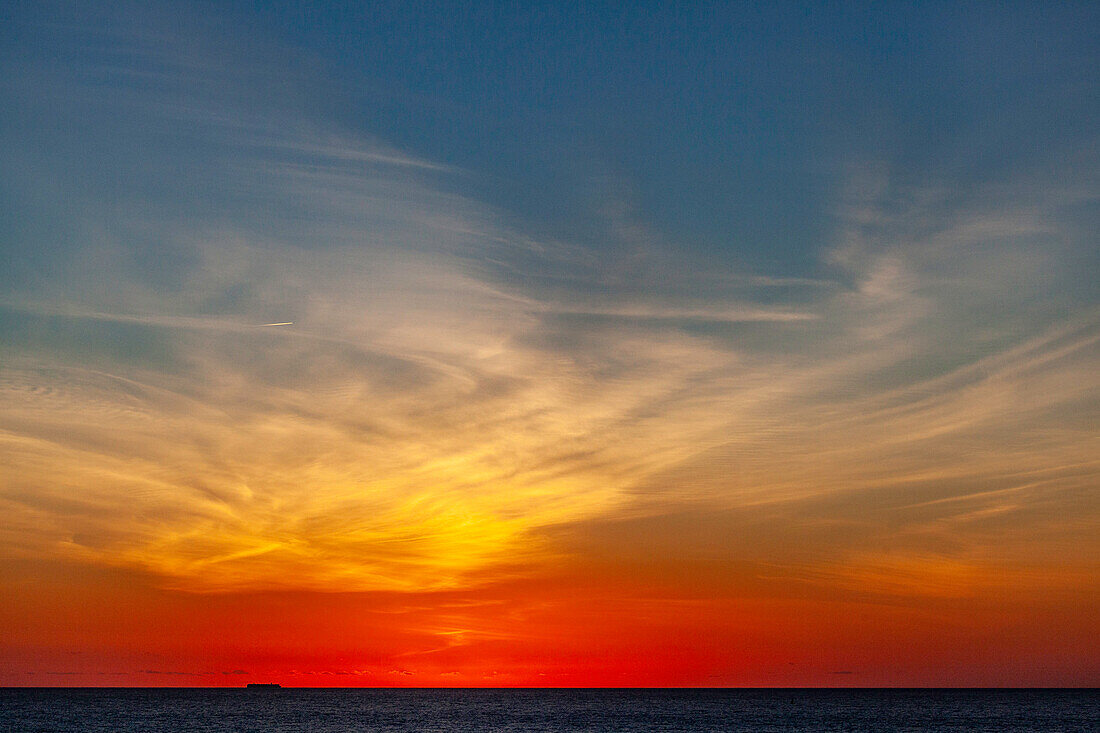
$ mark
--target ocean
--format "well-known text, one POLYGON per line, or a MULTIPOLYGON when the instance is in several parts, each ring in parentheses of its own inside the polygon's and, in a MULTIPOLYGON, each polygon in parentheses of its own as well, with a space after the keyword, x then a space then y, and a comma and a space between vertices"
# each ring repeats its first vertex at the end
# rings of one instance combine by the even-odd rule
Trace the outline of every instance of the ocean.
POLYGON ((232 689, 4 688, 0 690, 0 730, 16 732, 84 732, 177 731, 183 733, 244 733, 381 731, 392 732, 493 731, 847 731, 1100 731, 1100 694, 1095 690, 710 690, 590 689, 550 690, 518 689, 298 689, 256 690, 232 689))

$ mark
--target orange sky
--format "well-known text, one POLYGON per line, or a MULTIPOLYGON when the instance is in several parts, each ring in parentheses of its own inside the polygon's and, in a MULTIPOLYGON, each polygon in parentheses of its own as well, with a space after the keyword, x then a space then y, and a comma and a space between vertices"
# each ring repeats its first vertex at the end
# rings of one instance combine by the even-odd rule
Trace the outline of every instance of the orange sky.
MULTIPOLYGON (((838 686, 1093 685, 1095 681, 1097 590, 1086 582, 1094 568, 1062 566, 1054 576, 1049 568, 995 567, 970 573, 961 584, 898 589, 896 583, 872 576, 842 587, 808 577, 790 577, 766 563, 664 556, 564 564, 540 574, 456 591, 331 593, 291 591, 207 594, 160 589, 156 578, 132 572, 27 562, 7 563, 4 575, 2 678, 5 685, 107 685, 238 686, 248 681, 273 681, 292 686, 838 686)), ((913 578, 937 583, 960 569, 927 569, 913 578)))

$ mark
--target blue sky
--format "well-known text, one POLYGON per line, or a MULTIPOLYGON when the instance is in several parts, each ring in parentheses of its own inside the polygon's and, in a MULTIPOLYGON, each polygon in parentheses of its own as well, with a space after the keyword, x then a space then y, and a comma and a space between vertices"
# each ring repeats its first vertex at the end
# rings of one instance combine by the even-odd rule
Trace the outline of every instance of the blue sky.
MULTIPOLYGON (((834 243, 836 193, 853 161, 887 162, 898 178, 948 177, 964 197, 968 185, 1049 171, 1052 159, 1082 175, 1097 103, 1090 72, 1095 66, 1095 11, 1086 4, 975 6, 948 4, 811 5, 713 5, 681 9, 661 4, 620 8, 600 4, 484 5, 443 9, 432 3, 277 3, 216 5, 200 10, 15 4, 7 48, 18 64, 35 57, 49 65, 122 68, 143 62, 118 36, 198 32, 222 53, 220 77, 252 78, 256 103, 308 107, 345 127, 463 172, 448 184, 517 217, 524 227, 598 246, 607 233, 601 210, 625 197, 672 246, 770 274, 811 274, 820 270, 820 251, 834 243)), ((102 80, 106 84, 157 84, 150 78, 102 80)))
POLYGON ((316 10, 315 4, 275 3, 260 16, 282 39, 306 51, 348 92, 347 119, 404 148, 482 174, 478 191, 504 207, 567 229, 591 214, 593 178, 619 178, 656 225, 687 245, 749 258, 755 266, 785 270, 802 268, 828 236, 830 193, 851 157, 887 158, 913 177, 946 170, 953 176, 1000 177, 1089 134, 1097 103, 1086 82, 1095 63, 1095 11, 1084 5, 961 6, 956 4, 707 4, 685 9, 663 3, 623 6, 566 3, 439 9, 435 4, 399 3, 316 10))

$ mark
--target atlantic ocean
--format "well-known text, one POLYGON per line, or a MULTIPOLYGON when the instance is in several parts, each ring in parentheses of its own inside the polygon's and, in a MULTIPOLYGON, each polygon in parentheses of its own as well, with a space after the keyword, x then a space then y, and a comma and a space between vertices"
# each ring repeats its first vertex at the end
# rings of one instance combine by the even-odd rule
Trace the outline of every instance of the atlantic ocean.
POLYGON ((983 731, 1100 731, 1100 694, 1095 690, 1031 690, 885 689, 877 690, 721 689, 346 689, 288 688, 269 690, 190 688, 0 688, 0 731, 41 733, 170 731, 184 733, 269 733, 305 731, 312 733, 378 732, 509 731, 588 732, 601 731, 983 731))

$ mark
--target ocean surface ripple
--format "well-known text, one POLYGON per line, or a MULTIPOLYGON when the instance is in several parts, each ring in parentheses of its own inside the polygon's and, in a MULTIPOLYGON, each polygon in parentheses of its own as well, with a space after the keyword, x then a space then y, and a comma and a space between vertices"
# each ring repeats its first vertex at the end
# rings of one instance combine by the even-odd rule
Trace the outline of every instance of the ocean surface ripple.
POLYGON ((307 731, 314 733, 361 731, 432 733, 446 731, 849 731, 1100 731, 1100 694, 1095 690, 725 690, 580 689, 560 690, 508 689, 234 689, 0 688, 0 731, 89 732, 173 731, 182 733, 307 731))

